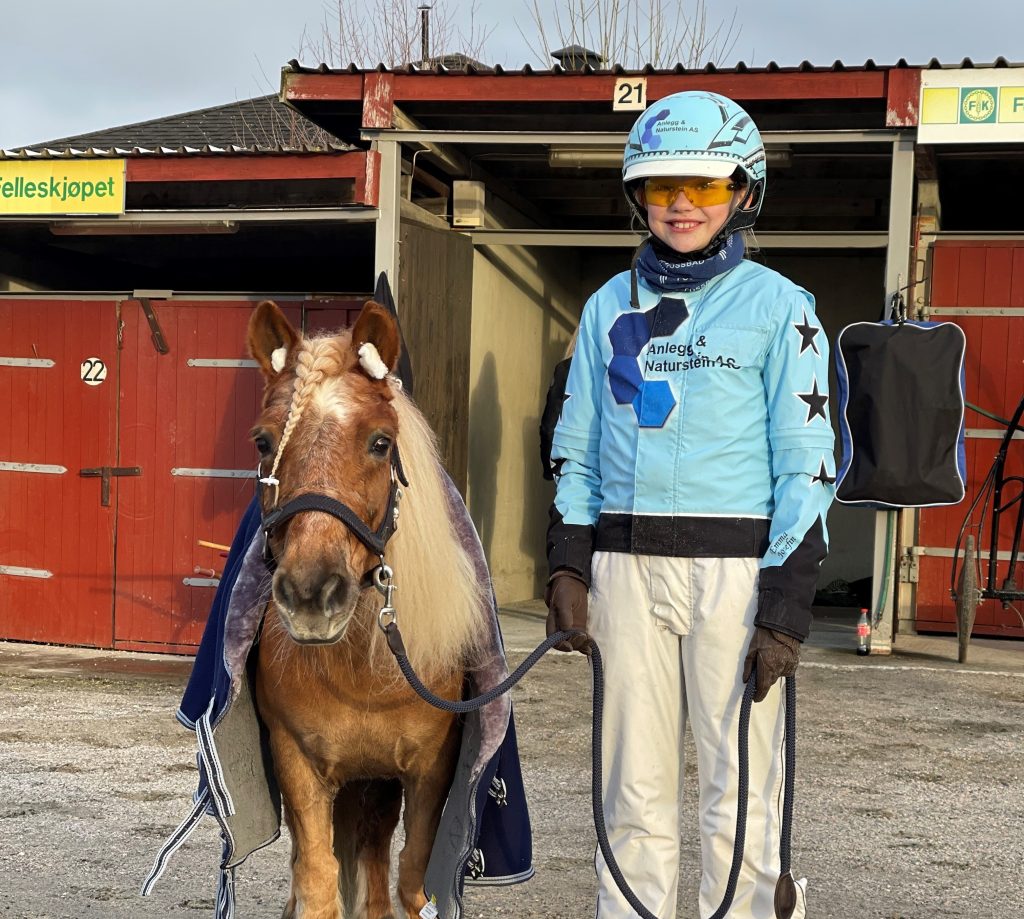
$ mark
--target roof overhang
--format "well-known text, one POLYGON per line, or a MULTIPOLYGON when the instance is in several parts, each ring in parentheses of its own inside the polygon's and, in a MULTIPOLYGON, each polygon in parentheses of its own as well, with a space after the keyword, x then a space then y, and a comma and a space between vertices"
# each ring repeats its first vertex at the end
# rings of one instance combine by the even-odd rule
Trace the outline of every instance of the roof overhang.
MULTIPOLYGON (((533 109, 532 117, 549 112, 568 130, 578 129, 573 123, 592 119, 591 105, 611 109, 616 86, 629 79, 645 80, 645 95, 650 101, 683 90, 702 89, 721 93, 755 109, 757 103, 806 102, 840 103, 836 113, 841 119, 843 102, 862 106, 872 101, 879 117, 871 127, 896 127, 916 124, 921 69, 904 66, 885 68, 870 66, 855 69, 815 68, 808 65, 793 69, 672 71, 533 72, 363 71, 305 70, 292 65, 282 71, 281 99, 326 128, 333 123, 342 137, 352 129, 335 119, 349 120, 358 112, 361 128, 392 128, 396 106, 424 123, 431 115, 458 117, 460 108, 485 106, 490 120, 523 118, 533 109), (576 113, 565 109, 567 102, 579 107, 576 113)), ((618 112, 618 121, 628 125, 637 112, 618 112)))

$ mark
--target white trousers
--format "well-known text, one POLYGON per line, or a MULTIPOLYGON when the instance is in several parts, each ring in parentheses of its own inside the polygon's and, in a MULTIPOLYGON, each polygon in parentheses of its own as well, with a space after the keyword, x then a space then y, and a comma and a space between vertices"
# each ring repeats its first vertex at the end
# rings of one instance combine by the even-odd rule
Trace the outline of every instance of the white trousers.
MULTIPOLYGON (((758 564, 756 559, 669 558, 600 551, 594 554, 588 630, 600 646, 605 668, 603 783, 606 818, 612 850, 628 884, 651 912, 663 919, 676 917, 680 843, 679 809, 683 766, 683 735, 688 719, 696 742, 702 863, 698 914, 705 919, 717 911, 725 892, 732 859, 736 819, 738 772, 737 734, 744 658, 755 625, 758 564)), ((774 892, 779 873, 779 841, 782 805, 784 712, 781 682, 773 686, 765 700, 752 706, 749 737, 749 793, 744 856, 729 919, 774 919, 774 892)), ((598 890, 597 919, 627 919, 634 916, 597 851, 598 890)), ((805 917, 805 881, 799 881, 795 919, 805 917)))

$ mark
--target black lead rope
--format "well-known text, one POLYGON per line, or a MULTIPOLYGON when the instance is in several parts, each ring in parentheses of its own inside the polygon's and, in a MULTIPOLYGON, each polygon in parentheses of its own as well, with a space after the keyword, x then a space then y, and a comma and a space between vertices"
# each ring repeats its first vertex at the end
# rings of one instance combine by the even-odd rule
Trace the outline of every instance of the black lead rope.
MULTIPOLYGON (((592 764, 592 810, 599 848, 619 891, 641 919, 658 919, 644 905, 628 885, 614 856, 607 834, 601 785, 603 771, 602 754, 604 688, 603 662, 598 645, 581 630, 559 631, 546 638, 503 682, 477 697, 461 701, 447 700, 433 694, 421 681, 410 664, 400 631, 394 620, 383 627, 391 650, 401 671, 413 689, 424 701, 441 710, 461 714, 477 710, 495 700, 515 686, 554 645, 576 636, 586 636, 590 642, 588 655, 592 668, 593 691, 592 764)), ((780 845, 780 875, 775 894, 776 919, 790 919, 796 904, 796 886, 791 873, 791 838, 795 759, 795 676, 786 678, 784 800, 780 845)), ((749 776, 748 755, 749 718, 756 686, 756 665, 745 687, 740 709, 738 733, 739 772, 737 817, 732 864, 723 901, 710 919, 724 919, 732 904, 744 853, 749 776)))

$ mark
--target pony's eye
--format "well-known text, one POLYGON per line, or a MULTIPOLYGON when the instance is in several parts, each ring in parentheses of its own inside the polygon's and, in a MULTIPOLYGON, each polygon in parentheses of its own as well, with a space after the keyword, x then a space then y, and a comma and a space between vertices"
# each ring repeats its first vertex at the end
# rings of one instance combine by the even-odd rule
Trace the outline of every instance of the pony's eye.
POLYGON ((271 439, 266 434, 259 434, 254 437, 254 444, 261 455, 268 455, 272 449, 271 439))
POLYGON ((370 448, 370 453, 377 457, 383 458, 387 455, 392 443, 391 438, 385 435, 378 435, 371 441, 370 448))

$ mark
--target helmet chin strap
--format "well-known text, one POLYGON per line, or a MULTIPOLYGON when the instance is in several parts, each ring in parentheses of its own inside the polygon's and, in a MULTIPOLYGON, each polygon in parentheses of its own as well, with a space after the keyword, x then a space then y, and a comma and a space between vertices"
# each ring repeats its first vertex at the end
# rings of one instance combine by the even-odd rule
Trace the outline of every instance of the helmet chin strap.
POLYGON ((641 242, 636 248, 631 259, 630 274, 630 305, 632 309, 640 310, 638 290, 638 278, 636 265, 643 251, 644 247, 649 243, 650 236, 641 242))

